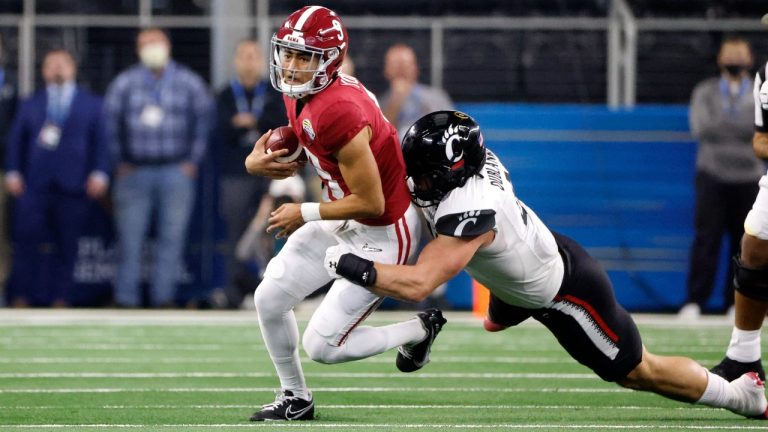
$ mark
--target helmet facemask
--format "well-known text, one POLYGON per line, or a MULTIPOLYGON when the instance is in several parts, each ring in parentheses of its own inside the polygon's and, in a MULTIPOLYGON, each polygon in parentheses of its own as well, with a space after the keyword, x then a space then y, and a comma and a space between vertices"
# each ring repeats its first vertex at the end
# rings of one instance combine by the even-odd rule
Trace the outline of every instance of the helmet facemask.
MULTIPOLYGON (((293 37, 298 41, 294 42, 278 39, 273 35, 272 42, 272 49, 270 53, 270 80, 274 88, 292 98, 300 99, 306 96, 320 92, 330 84, 333 77, 328 75, 327 71, 334 62, 339 61, 339 50, 335 48, 322 49, 308 46, 303 44, 303 40, 289 34, 285 39, 293 37), (288 50, 309 56, 309 69, 283 68, 283 57, 281 57, 288 50), (312 73, 312 77, 305 82, 298 84, 286 83, 285 79, 297 73, 312 73)), ((293 65, 297 64, 294 59, 293 65)))

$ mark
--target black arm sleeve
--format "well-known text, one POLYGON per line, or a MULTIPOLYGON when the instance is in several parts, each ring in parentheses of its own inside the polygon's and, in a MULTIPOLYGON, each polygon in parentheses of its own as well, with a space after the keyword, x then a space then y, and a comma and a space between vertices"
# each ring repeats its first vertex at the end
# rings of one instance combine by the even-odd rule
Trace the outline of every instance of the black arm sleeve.
POLYGON ((448 236, 455 237, 475 237, 493 229, 495 226, 495 211, 489 209, 485 210, 474 210, 461 213, 455 213, 442 216, 437 220, 435 225, 437 233, 448 236))

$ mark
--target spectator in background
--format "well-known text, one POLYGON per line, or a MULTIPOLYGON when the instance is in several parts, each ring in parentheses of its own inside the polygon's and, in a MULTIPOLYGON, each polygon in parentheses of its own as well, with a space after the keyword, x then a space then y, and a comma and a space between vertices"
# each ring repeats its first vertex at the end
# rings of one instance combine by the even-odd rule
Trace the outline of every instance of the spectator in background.
MULTIPOLYGON (((16 111, 17 99, 17 89, 14 81, 4 67, 7 57, 3 38, 0 36, 0 178, 3 178, 4 157, 6 150, 6 146, 7 136, 14 116, 16 111)), ((4 182, 0 182, 0 290, 1 290, 10 271, 10 264, 11 258, 9 244, 8 212, 6 204, 6 192, 4 186, 4 182)))
MULTIPOLYGON (((307 192, 305 182, 299 174, 283 179, 270 181, 268 191, 262 198, 257 211, 244 233, 239 239, 236 246, 235 253, 238 260, 255 264, 258 269, 260 279, 270 259, 277 254, 285 242, 285 238, 276 239, 271 235, 267 234, 266 229, 268 225, 267 221, 271 213, 285 203, 300 203, 305 201, 307 192)), ((244 298, 241 303, 241 308, 253 308, 253 292, 243 292, 241 296, 250 297, 250 301, 244 298)))
POLYGON ((205 153, 211 110, 211 101, 206 84, 196 73, 171 59, 171 41, 163 30, 156 28, 141 30, 137 38, 137 51, 141 62, 118 75, 108 88, 105 102, 112 150, 117 163, 114 192, 114 199, 119 256, 115 288, 115 304, 119 307, 139 307, 142 303, 139 287, 141 277, 142 247, 154 210, 157 214, 156 224, 157 244, 153 260, 154 268, 151 281, 151 306, 156 307, 174 306, 175 285, 186 241, 186 231, 193 207, 198 167, 205 153))
POLYGON ((227 260, 227 285, 224 290, 227 306, 236 307, 240 305, 244 292, 254 291, 258 282, 249 277, 250 273, 245 264, 235 257, 235 247, 256 211, 269 182, 265 177, 251 177, 245 170, 244 161, 263 132, 288 124, 281 94, 274 89, 265 75, 266 63, 260 47, 256 41, 244 40, 237 45, 233 61, 236 75, 218 94, 216 99, 217 121, 212 141, 216 164, 219 174, 219 190, 220 212, 227 226, 226 254, 227 260))
MULTIPOLYGON (((712 292, 720 256, 721 241, 725 233, 729 238, 729 256, 737 255, 743 232, 743 222, 757 194, 757 181, 763 172, 762 163, 754 154, 751 143, 753 131, 754 105, 752 92, 753 84, 750 75, 753 59, 750 46, 745 39, 738 37, 728 37, 722 43, 717 60, 721 72, 720 76, 707 79, 698 84, 693 91, 690 107, 690 125, 692 136, 699 141, 696 162, 695 190, 696 194, 694 239, 691 247, 686 302, 679 312, 681 318, 694 318, 699 316, 712 292)), ((726 310, 734 303, 733 272, 729 270, 724 299, 726 310)))
POLYGON ((419 69, 416 55, 412 48, 405 44, 399 43, 390 47, 386 53, 385 58, 384 74, 389 83, 389 88, 381 99, 382 110, 385 116, 398 130, 399 137, 403 137, 408 127, 425 114, 438 110, 453 109, 453 104, 447 93, 442 89, 418 83, 419 69))
POLYGON ((15 258, 8 293, 9 304, 19 307, 29 304, 63 307, 68 305, 79 238, 87 218, 90 199, 97 199, 107 194, 110 163, 101 99, 75 84, 76 64, 70 53, 64 50, 54 50, 46 53, 42 66, 43 81, 47 85, 22 103, 13 124, 8 138, 5 183, 7 190, 15 199, 12 237, 15 258), (43 245, 46 241, 52 243, 50 267, 43 269, 43 245))

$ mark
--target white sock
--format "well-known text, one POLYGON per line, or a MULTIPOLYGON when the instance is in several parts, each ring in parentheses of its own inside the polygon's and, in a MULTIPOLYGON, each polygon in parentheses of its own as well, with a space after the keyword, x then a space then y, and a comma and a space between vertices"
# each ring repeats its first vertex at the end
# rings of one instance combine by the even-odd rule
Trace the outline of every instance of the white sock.
POLYGON ((734 327, 728 349, 725 355, 730 359, 746 363, 757 361, 761 359, 760 334, 760 330, 742 330, 734 327))
POLYGON ((705 369, 708 377, 707 386, 702 396, 696 403, 707 405, 713 407, 721 408, 725 407, 729 399, 728 388, 729 390, 729 382, 723 378, 710 372, 705 369))
POLYGON ((734 383, 743 382, 738 379, 732 382, 728 382, 723 378, 708 371, 708 382, 704 393, 697 403, 719 408, 724 408, 741 415, 750 416, 762 414, 766 408, 760 401, 755 399, 756 394, 743 386, 735 386, 734 383))

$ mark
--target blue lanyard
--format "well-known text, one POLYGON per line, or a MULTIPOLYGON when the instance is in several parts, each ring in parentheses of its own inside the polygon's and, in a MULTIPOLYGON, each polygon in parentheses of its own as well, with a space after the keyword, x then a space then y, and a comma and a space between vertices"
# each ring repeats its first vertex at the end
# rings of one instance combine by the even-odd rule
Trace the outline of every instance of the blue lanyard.
POLYGON ((170 76, 171 74, 171 66, 169 63, 166 67, 161 76, 157 79, 150 70, 146 70, 145 82, 146 86, 150 88, 151 96, 154 105, 161 106, 161 100, 162 90, 166 82, 171 82, 170 76))
POLYGON ((230 83, 238 113, 251 112, 258 119, 262 114, 265 101, 266 84, 262 81, 254 88, 254 93, 250 108, 245 94, 245 90, 241 83, 236 79, 232 79, 230 83))
POLYGON ((721 78, 719 84, 723 105, 723 109, 731 114, 735 114, 737 107, 736 102, 749 92, 752 86, 751 81, 747 78, 743 78, 740 84, 738 93, 736 95, 732 95, 730 91, 730 86, 728 80, 721 78))
POLYGON ((69 101, 65 100, 65 92, 63 86, 58 86, 54 91, 46 90, 48 95, 46 114, 46 120, 58 125, 62 125, 68 116, 69 112, 69 101))

